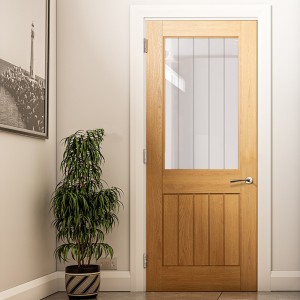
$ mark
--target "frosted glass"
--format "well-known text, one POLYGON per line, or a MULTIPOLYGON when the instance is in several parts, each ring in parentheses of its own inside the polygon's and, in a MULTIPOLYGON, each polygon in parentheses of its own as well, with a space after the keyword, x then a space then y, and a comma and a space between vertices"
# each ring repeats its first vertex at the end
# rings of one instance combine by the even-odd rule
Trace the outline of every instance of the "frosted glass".
POLYGON ((238 169, 238 39, 234 38, 165 38, 165 169, 238 169))
POLYGON ((193 169, 194 153, 193 148, 194 138, 193 126, 194 126, 192 117, 194 109, 193 104, 193 38, 186 38, 184 39, 179 39, 179 50, 178 67, 180 76, 184 78, 185 84, 185 90, 179 89, 179 156, 178 169, 193 169))
POLYGON ((165 156, 165 165, 169 167, 166 168, 178 169, 178 128, 179 130, 178 121, 178 102, 179 88, 182 83, 180 85, 180 80, 178 72, 178 39, 166 39, 165 44, 165 108, 166 112, 165 119, 165 132, 168 133, 165 140, 165 151, 168 155, 165 156))

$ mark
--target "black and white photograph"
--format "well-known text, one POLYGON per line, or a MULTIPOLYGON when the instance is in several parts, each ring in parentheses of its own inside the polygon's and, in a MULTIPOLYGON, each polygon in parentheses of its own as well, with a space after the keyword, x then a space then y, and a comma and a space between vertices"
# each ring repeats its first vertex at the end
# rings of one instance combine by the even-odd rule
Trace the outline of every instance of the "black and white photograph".
POLYGON ((0 0, 0 106, 0 130, 6 130, 22 134, 34 136, 40 138, 48 138, 48 132, 48 43, 49 38, 48 9, 48 0, 0 0))

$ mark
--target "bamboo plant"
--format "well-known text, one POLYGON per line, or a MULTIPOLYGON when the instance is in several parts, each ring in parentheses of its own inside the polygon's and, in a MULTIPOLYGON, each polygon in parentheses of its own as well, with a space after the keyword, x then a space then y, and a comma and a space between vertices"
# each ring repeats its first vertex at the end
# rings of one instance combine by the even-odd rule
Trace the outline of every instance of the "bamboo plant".
POLYGON ((104 242, 105 234, 111 231, 118 221, 117 213, 121 204, 120 200, 121 194, 121 189, 114 187, 109 188, 105 182, 101 178, 104 158, 101 151, 101 145, 104 135, 104 129, 94 129, 96 130, 79 131, 62 140, 65 147, 62 161, 60 166, 63 177, 56 187, 51 202, 51 208, 54 214, 53 226, 57 229, 57 240, 61 242, 55 251, 55 256, 61 261, 68 261, 69 255, 76 261, 79 268, 90 265, 92 259, 98 260, 103 255, 113 257, 113 248, 108 244, 104 242))

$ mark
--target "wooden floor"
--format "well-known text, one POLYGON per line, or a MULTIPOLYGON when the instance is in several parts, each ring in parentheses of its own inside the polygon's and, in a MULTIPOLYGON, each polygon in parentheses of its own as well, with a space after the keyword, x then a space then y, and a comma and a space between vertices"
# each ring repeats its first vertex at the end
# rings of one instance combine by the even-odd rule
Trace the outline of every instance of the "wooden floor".
MULTIPOLYGON (((183 300, 190 300, 188 299, 199 300, 300 300, 300 292, 261 292, 255 293, 251 292, 247 293, 243 292, 222 292, 224 293, 216 292, 150 292, 147 293, 143 292, 132 293, 128 292, 100 292, 97 299, 110 300, 162 300, 166 299, 183 300)), ((43 299, 52 300, 64 300, 68 299, 67 295, 63 292, 60 292, 43 299)))

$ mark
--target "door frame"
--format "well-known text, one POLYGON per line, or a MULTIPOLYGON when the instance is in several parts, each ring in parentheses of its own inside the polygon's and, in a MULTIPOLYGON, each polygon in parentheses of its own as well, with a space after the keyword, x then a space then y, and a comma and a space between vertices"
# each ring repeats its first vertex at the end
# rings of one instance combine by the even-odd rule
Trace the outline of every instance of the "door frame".
POLYGON ((188 20, 257 20, 258 24, 258 291, 271 291, 271 186, 272 182, 271 175, 271 163, 272 159, 271 142, 272 133, 271 100, 271 5, 261 5, 131 5, 130 10, 130 267, 131 291, 146 291, 146 273, 143 262, 143 257, 146 250, 146 165, 143 159, 143 154, 146 144, 146 67, 143 43, 145 28, 145 21, 150 19, 159 20, 173 19, 188 20))

